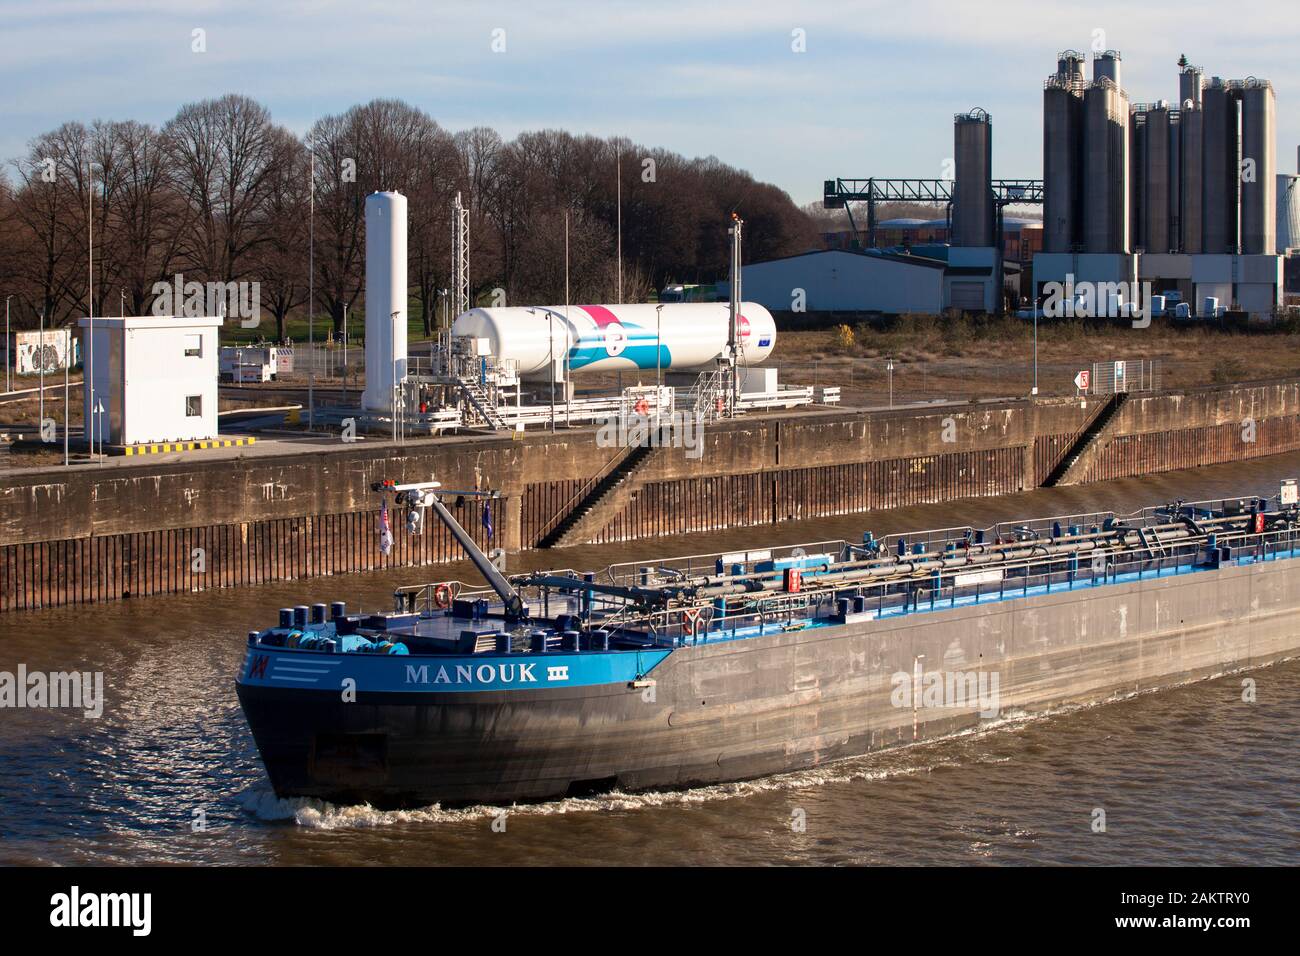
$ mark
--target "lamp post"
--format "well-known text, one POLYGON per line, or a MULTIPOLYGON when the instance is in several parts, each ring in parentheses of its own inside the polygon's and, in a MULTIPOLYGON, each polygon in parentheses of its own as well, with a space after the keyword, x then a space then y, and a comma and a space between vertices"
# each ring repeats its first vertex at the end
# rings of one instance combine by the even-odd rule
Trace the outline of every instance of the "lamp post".
POLYGON ((556 430, 555 411, 555 397, 554 392, 556 381, 554 357, 554 347, 553 312, 548 312, 548 358, 550 385, 549 394, 550 416, 550 430, 554 434, 556 430))
POLYGON ((101 399, 97 397, 93 411, 95 418, 95 425, 94 430, 100 450, 99 462, 102 467, 103 461, 102 446, 103 446, 102 423, 102 416, 105 408, 101 399))
MULTIPOLYGON (((309 260, 308 264, 309 280, 309 288, 307 305, 309 329, 309 353, 314 360, 314 178, 314 154, 314 138, 309 147, 310 166, 309 171, 309 260)), ((314 363, 308 369, 308 431, 314 431, 314 363)))
POLYGON ((1038 308, 1037 297, 1035 296, 1033 307, 1033 347, 1034 351, 1033 360, 1033 383, 1031 395, 1037 396, 1039 391, 1038 370, 1038 308))
POLYGON ((13 295, 9 294, 5 298, 6 321, 5 353, 6 357, 6 391, 12 391, 11 375, 10 370, 11 363, 10 344, 10 327, 9 302, 13 295))
POLYGON ((894 401, 893 382, 893 377, 894 363, 892 358, 887 359, 887 364, 889 395, 889 408, 893 408, 894 401))
MULTIPOLYGON (((656 350, 656 370, 657 388, 661 390, 662 386, 661 349, 662 311, 663 303, 659 303, 656 307, 657 321, 656 350)), ((660 400, 658 393, 656 399, 656 407, 660 400)))
MULTIPOLYGON (((65 467, 70 464, 69 447, 69 381, 71 358, 71 351, 70 351, 64 363, 65 370, 64 391, 64 449, 65 467)), ((71 350, 71 336, 69 344, 71 350)))
POLYGON ((43 430, 44 420, 44 367, 45 363, 44 342, 44 323, 45 313, 43 309, 40 314, 40 329, 38 342, 37 355, 39 365, 40 407, 38 428, 43 430))
MULTIPOLYGON (((392 394, 393 435, 395 442, 398 438, 398 418, 399 406, 398 361, 395 353, 392 359, 392 373, 393 377, 392 394)), ((393 311, 390 315, 390 325, 388 342, 391 349, 394 340, 395 324, 400 315, 400 311, 393 311)))

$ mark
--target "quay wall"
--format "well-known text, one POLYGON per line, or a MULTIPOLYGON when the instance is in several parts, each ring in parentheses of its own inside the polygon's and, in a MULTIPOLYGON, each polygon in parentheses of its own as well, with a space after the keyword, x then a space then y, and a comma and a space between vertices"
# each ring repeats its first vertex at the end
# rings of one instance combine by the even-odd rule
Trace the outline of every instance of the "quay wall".
MULTIPOLYGON (((0 612, 378 569, 432 564, 460 558, 460 551, 435 521, 419 537, 405 534, 399 512, 392 515, 395 544, 390 555, 380 555, 375 544, 380 502, 369 484, 385 477, 410 482, 436 477, 446 489, 492 489, 504 496, 491 507, 490 530, 473 498, 454 511, 482 545, 514 551, 535 547, 549 529, 586 500, 594 479, 620 451, 599 446, 595 427, 512 437, 474 436, 391 444, 366 440, 297 453, 188 458, 170 462, 120 460, 101 466, 8 471, 0 479, 0 612)), ((656 447, 626 478, 628 492, 605 501, 587 540, 606 542, 772 523, 969 497, 1002 495, 1037 487, 1085 433, 1103 398, 936 405, 883 411, 811 410, 750 417, 705 426, 698 451, 656 447)), ((1300 381, 1287 380, 1130 396, 1115 418, 1085 480, 1099 480, 1264 456, 1300 448, 1300 381)))

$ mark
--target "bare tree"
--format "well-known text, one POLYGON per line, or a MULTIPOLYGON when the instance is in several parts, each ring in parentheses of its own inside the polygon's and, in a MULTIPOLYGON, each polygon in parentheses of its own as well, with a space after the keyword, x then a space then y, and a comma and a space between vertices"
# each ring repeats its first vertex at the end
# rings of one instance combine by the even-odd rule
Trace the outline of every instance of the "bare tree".
POLYGON ((184 106, 164 129, 182 189, 191 211, 180 249, 186 265, 211 280, 226 282, 242 279, 252 269, 256 247, 265 239, 259 228, 272 174, 276 136, 268 110, 245 96, 231 95, 184 106))
POLYGON ((258 250, 255 273, 261 285, 261 300, 275 321, 275 342, 284 342, 287 336, 286 321, 291 310, 306 303, 308 291, 307 273, 304 267, 304 255, 307 248, 310 180, 308 153, 302 142, 285 130, 276 130, 273 134, 273 154, 260 227, 264 240, 258 250))

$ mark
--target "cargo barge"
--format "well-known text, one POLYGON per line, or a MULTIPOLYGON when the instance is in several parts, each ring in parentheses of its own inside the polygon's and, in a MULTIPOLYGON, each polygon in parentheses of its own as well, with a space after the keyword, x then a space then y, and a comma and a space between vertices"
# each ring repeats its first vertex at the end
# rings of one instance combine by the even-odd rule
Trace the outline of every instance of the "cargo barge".
POLYGON ((1293 481, 1275 496, 1164 505, 1127 516, 1100 513, 840 541, 611 566, 599 572, 500 573, 428 487, 386 484, 377 489, 446 523, 487 579, 488 589, 444 581, 397 589, 389 614, 354 614, 342 603, 282 609, 277 626, 250 633, 236 689, 276 795, 380 806, 506 804, 607 791, 682 788, 793 771, 1071 705, 1089 704, 1286 659, 1300 649, 1300 520, 1293 481))

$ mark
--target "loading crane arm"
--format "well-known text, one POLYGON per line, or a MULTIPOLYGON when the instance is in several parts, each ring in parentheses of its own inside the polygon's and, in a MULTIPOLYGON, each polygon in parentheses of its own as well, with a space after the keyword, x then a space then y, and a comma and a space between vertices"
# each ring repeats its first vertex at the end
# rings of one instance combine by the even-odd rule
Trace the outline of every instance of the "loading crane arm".
MULTIPOLYGON (((440 483, 435 481, 405 484, 387 480, 373 483, 372 490, 376 492, 393 492, 399 496, 399 503, 404 503, 411 507, 429 508, 448 529, 492 588, 502 599, 507 617, 517 620, 527 618, 527 608, 521 596, 438 498, 440 483)), ((460 491, 451 492, 445 491, 441 494, 454 494, 458 497, 472 497, 495 498, 500 497, 494 492, 460 491)))

